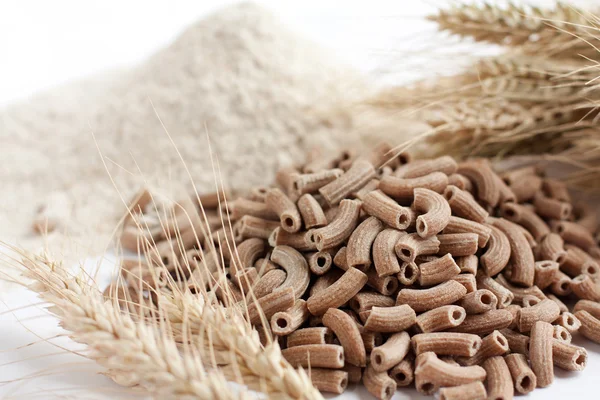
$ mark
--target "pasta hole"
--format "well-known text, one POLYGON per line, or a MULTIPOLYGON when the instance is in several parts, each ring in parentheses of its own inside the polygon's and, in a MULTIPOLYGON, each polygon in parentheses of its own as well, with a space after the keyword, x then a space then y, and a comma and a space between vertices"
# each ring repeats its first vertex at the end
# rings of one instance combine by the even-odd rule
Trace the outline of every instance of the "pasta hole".
POLYGON ((402 248, 401 250, 401 254, 406 257, 409 258, 413 257, 412 256, 412 251, 410 249, 406 248, 402 248))
POLYGON ((169 265, 169 258, 167 256, 163 256, 161 259, 162 264, 166 266, 167 265, 169 265))
POLYGON ((567 281, 563 281, 560 285, 560 289, 565 292, 568 291, 569 287, 569 282, 567 281))
POLYGON ((196 253, 194 255, 193 253, 192 259, 193 261, 197 261, 198 262, 202 260, 202 256, 201 258, 200 254, 196 253))
POLYGON ((405 271, 404 276, 409 280, 413 278, 414 274, 414 272, 412 268, 406 268, 405 271))
POLYGON ((344 389, 346 389, 348 385, 348 380, 345 378, 343 378, 340 382, 340 387, 344 389))
POLYGON ((419 218, 417 222, 417 232, 421 235, 426 233, 427 229, 427 225, 423 220, 422 218, 419 218))
POLYGON ((524 376, 521 381, 520 385, 525 391, 529 391, 533 389, 532 386, 532 381, 530 377, 528 376, 524 376))
POLYGON ((338 355, 338 358, 340 361, 344 361, 344 355, 341 351, 338 355))
POLYGON ((481 297, 480 299, 481 303, 485 305, 489 305, 492 303, 492 299, 490 295, 486 293, 484 293, 481 297))
MULTIPOLYGON (((267 193, 267 189, 263 187, 259 187, 261 188, 258 188, 258 192, 262 194, 266 194, 267 193)), ((297 183, 295 182, 294 182, 295 184, 297 183)))
POLYGON ((563 264, 566 258, 566 253, 559 253, 556 257, 556 262, 559 264, 563 264))
POLYGON ((375 364, 380 365, 382 364, 383 360, 381 356, 382 355, 376 354, 374 358, 374 360, 375 364))
POLYGON ((294 225, 294 221, 291 217, 287 217, 284 219, 284 223, 289 227, 293 227, 294 225))
POLYGON ((401 226, 407 225, 409 221, 408 220, 408 216, 405 214, 400 214, 398 217, 398 224, 401 226))
POLYGON ((575 322, 572 316, 570 315, 569 314, 566 318, 566 323, 571 326, 572 326, 576 323, 575 322))
POLYGON ((400 164, 404 165, 405 163, 406 165, 409 161, 409 156, 407 154, 401 153, 398 157, 400 164))
POLYGON ((596 275, 597 273, 597 272, 596 268, 592 265, 591 265, 587 267, 587 270, 586 270, 589 275, 596 275))
POLYGON ((361 271, 365 271, 367 268, 367 266, 368 265, 360 263, 362 264, 358 264, 354 265, 354 269, 355 268, 361 271))
POLYGON ((393 279, 390 279, 386 282, 385 287, 385 288, 388 293, 392 293, 393 292, 397 289, 398 285, 397 280, 393 279))
POLYGON ((276 321, 276 323, 278 327, 283 329, 287 328, 288 324, 287 320, 283 318, 278 318, 276 321))
POLYGON ((318 256, 316 261, 318 266, 322 268, 326 266, 327 262, 326 258, 322 256, 318 256))
POLYGON ((456 310, 452 312, 452 318, 457 321, 458 320, 460 320, 462 318, 463 314, 461 310, 456 310))
POLYGON ((298 181, 294 181, 293 183, 293 187, 294 191, 299 191, 299 185, 298 181))
POLYGON ((507 344, 503 337, 502 336, 498 336, 497 339, 497 343, 501 345, 503 347, 505 347, 507 344))
POLYGON ((400 382, 402 382, 406 380, 407 379, 406 375, 402 372, 399 372, 395 374, 395 379, 400 382))
POLYGON ((560 336, 563 341, 567 341, 568 339, 568 337, 565 331, 561 331, 560 334, 560 336))
MULTIPOLYGON (((432 392, 435 388, 435 387, 432 383, 428 382, 426 382, 421 385, 421 391, 428 394, 432 392)), ((442 398, 439 399, 443 400, 442 398)))
POLYGON ((580 366, 584 366, 586 363, 587 357, 584 355, 586 354, 581 354, 576 358, 575 363, 576 364, 580 366))
POLYGON ((444 193, 444 197, 449 201, 453 198, 455 194, 455 190, 452 188, 448 188, 444 193))
POLYGON ((385 398, 390 398, 392 397, 394 393, 394 389, 393 387, 388 385, 385 389, 385 398))
POLYGON ((510 208, 506 208, 504 211, 504 215, 507 217, 514 218, 516 215, 516 213, 514 209, 510 208))
POLYGON ((563 224, 558 224, 560 225, 557 225, 556 229, 557 233, 562 234, 560 233, 564 233, 565 229, 563 224))

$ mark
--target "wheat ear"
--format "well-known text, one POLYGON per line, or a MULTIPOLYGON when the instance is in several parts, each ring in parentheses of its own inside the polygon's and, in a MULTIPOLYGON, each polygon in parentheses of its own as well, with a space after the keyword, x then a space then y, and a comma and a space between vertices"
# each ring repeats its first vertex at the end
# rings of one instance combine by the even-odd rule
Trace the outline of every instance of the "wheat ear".
POLYGON ((596 51, 593 47, 599 44, 598 38, 598 20, 585 11, 566 4, 557 3, 555 9, 547 9, 510 3, 505 7, 501 7, 488 3, 481 4, 460 4, 447 10, 441 10, 437 15, 433 15, 428 18, 438 23, 440 29, 466 37, 471 37, 475 40, 516 47, 523 53, 562 57, 568 56, 575 57, 582 55, 593 55, 596 51))
POLYGON ((61 326, 70 332, 71 339, 90 346, 90 357, 107 369, 106 374, 118 384, 125 386, 141 386, 155 397, 163 399, 187 398, 192 399, 224 399, 231 400, 246 396, 243 390, 237 393, 231 390, 224 375, 218 370, 206 372, 199 356, 188 348, 180 352, 174 340, 162 329, 136 322, 113 306, 112 302, 104 300, 98 289, 81 278, 70 276, 62 266, 43 257, 35 259, 24 255, 22 263, 25 277, 35 280, 28 288, 37 292, 43 300, 53 305, 48 309, 60 319, 61 326))
POLYGON ((190 293, 174 291, 172 296, 165 294, 159 295, 159 308, 164 311, 175 332, 179 331, 183 336, 188 335, 204 356, 213 358, 215 364, 219 364, 228 378, 244 377, 242 383, 254 389, 268 393, 272 397, 287 399, 322 399, 321 394, 312 384, 310 379, 304 370, 292 368, 282 355, 278 344, 275 340, 263 347, 258 336, 258 332, 251 327, 243 317, 243 311, 233 307, 226 308, 206 302, 197 302, 197 297, 190 293))

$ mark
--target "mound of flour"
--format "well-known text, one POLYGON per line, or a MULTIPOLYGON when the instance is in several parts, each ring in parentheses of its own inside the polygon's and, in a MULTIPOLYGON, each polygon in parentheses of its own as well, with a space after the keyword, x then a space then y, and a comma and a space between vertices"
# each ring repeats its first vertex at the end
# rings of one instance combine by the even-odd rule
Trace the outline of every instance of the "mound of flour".
POLYGON ((357 123, 363 114, 349 106, 354 99, 365 94, 365 84, 359 75, 345 68, 313 44, 289 32, 268 12, 252 4, 241 4, 218 12, 192 26, 170 45, 136 68, 68 85, 0 110, 0 187, 0 239, 31 248, 41 244, 41 239, 31 231, 31 221, 40 210, 59 221, 58 229, 46 239, 77 246, 107 245, 118 220, 125 210, 124 202, 143 184, 158 185, 163 190, 189 187, 190 178, 180 158, 179 151, 200 191, 213 191, 215 185, 209 142, 214 161, 218 160, 221 176, 229 187, 244 188, 271 181, 276 167, 303 159, 305 150, 315 145, 331 150, 355 143, 360 134, 359 124, 369 130, 379 129, 371 123, 357 123))

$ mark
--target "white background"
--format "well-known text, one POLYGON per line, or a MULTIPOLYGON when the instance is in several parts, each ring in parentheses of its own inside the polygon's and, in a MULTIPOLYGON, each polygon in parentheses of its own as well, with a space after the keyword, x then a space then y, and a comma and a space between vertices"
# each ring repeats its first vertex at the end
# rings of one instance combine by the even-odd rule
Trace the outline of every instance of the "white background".
MULTIPOLYGON (((0 106, 22 99, 38 91, 109 69, 134 65, 175 38, 186 26, 231 1, 140 1, 104 0, 100 2, 22 0, 0 2, 0 106)), ((445 65, 451 61, 442 49, 423 51, 433 38, 433 27, 419 18, 447 1, 322 1, 260 1, 294 29, 335 51, 341 59, 376 77, 398 82, 408 80, 422 73, 443 72, 445 65)), ((115 398, 124 396, 122 390, 98 373, 99 369, 91 362, 56 346, 73 346, 67 338, 52 339, 59 331, 57 321, 43 310, 35 296, 23 289, 8 295, 0 295, 0 398, 115 398)), ((600 374, 600 346, 587 342, 582 342, 590 351, 589 366, 584 373, 566 373, 557 369, 557 380, 550 389, 536 390, 529 399, 562 399, 566 395, 583 399, 598 398, 597 378, 600 374)), ((364 390, 353 388, 343 399, 369 398, 364 390)), ((400 391, 394 399, 418 398, 415 391, 400 391)))

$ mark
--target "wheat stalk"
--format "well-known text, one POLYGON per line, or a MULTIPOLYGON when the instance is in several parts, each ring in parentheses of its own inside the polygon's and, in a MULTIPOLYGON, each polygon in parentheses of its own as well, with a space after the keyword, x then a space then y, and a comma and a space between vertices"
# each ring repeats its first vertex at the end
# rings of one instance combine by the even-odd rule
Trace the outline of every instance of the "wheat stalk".
POLYGON ((191 349, 187 348, 180 352, 175 342, 163 328, 134 321, 130 316, 123 314, 109 301, 105 301, 97 288, 87 282, 83 278, 70 276, 61 265, 50 261, 44 257, 29 258, 23 253, 24 276, 35 281, 28 288, 37 292, 44 301, 52 304, 49 310, 60 318, 61 326, 70 332, 71 339, 90 346, 90 357, 107 369, 106 374, 119 384, 125 386, 141 386, 156 398, 173 399, 178 398, 201 399, 235 399, 245 396, 245 392, 236 393, 227 385, 225 376, 218 370, 206 371, 199 356, 191 349))
POLYGON ((440 29, 479 41, 515 47, 520 51, 527 54, 537 54, 541 52, 547 56, 564 57, 578 57, 582 54, 595 56, 596 52, 594 48, 599 42, 597 38, 598 30, 598 19, 587 12, 569 5, 557 3, 555 9, 544 9, 532 6, 521 6, 510 2, 504 8, 488 3, 482 4, 462 4, 454 6, 447 10, 440 10, 438 14, 428 18, 438 23, 440 29))

